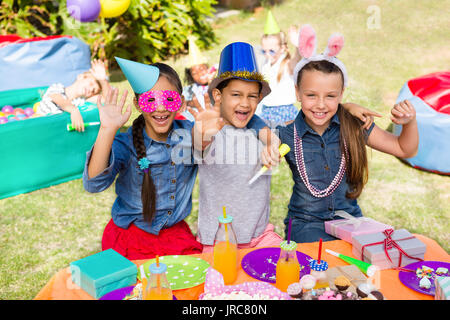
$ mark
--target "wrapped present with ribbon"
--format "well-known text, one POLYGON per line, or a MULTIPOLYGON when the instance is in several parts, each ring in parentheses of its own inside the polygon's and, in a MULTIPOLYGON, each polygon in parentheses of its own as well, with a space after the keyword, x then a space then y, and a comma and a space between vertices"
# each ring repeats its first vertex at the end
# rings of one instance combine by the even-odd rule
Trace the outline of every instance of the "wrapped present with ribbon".
POLYGON ((434 282, 435 280, 435 300, 450 300, 450 277, 438 276, 436 276, 434 282))
POLYGON ((408 230, 404 229, 395 230, 391 229, 387 229, 381 232, 354 236, 352 242, 353 247, 352 252, 354 256, 361 260, 378 266, 381 270, 386 269, 400 267, 407 265, 411 263, 423 260, 426 249, 426 245, 421 241, 412 235, 408 230))
POLYGON ((387 229, 392 229, 393 227, 377 221, 373 219, 366 217, 355 217, 346 212, 342 210, 337 210, 334 215, 340 217, 344 219, 337 219, 333 220, 325 221, 325 232, 350 243, 352 242, 352 237, 358 235, 379 232, 381 232, 387 229))

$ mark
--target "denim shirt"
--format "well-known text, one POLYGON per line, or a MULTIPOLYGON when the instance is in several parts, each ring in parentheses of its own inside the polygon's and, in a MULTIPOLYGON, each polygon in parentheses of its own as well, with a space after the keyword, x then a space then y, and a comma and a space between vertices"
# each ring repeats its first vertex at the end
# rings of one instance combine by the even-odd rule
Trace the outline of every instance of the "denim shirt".
MULTIPOLYGON (((329 186, 339 169, 341 160, 340 139, 340 123, 337 113, 333 116, 328 127, 325 131, 322 136, 317 133, 305 122, 303 112, 300 111, 294 122, 286 126, 277 126, 282 143, 287 143, 292 150, 285 157, 292 172, 294 183, 292 194, 288 208, 288 216, 297 217, 304 220, 313 221, 328 220, 334 218, 335 211, 339 210, 343 210, 356 217, 362 216, 361 210, 355 199, 350 199, 346 197, 346 192, 350 189, 347 180, 347 174, 344 175, 339 185, 332 194, 322 198, 319 198, 312 195, 303 182, 298 171, 295 158, 294 125, 296 126, 297 134, 302 140, 304 161, 309 182, 318 189, 323 190, 329 186)), ((373 128, 373 123, 367 132, 367 138, 373 128)))
MULTIPOLYGON (((111 211, 113 221, 119 227, 127 229, 132 222, 139 228, 153 234, 158 235, 161 229, 170 227, 183 220, 190 214, 192 207, 192 193, 198 169, 193 157, 191 132, 194 122, 183 120, 175 120, 166 142, 162 142, 151 139, 143 128, 144 143, 147 151, 146 156, 150 163, 149 170, 156 189, 156 211, 152 223, 144 221, 142 212, 141 191, 144 172, 139 169, 137 155, 133 144, 132 127, 126 132, 117 134, 113 143, 108 166, 105 170, 96 176, 89 179, 87 170, 93 149, 87 152, 83 176, 83 185, 86 191, 94 193, 103 191, 109 187, 117 177, 115 186, 116 198, 111 211)), ((247 125, 258 132, 266 124, 258 117, 254 117, 247 125)))

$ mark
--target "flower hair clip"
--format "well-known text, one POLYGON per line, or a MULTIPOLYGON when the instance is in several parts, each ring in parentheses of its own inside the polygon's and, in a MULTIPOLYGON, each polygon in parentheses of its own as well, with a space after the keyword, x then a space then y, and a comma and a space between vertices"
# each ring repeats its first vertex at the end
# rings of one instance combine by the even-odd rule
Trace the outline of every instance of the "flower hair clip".
POLYGON ((138 161, 139 167, 139 168, 145 172, 148 172, 148 170, 150 162, 147 158, 144 157, 142 158, 138 161))

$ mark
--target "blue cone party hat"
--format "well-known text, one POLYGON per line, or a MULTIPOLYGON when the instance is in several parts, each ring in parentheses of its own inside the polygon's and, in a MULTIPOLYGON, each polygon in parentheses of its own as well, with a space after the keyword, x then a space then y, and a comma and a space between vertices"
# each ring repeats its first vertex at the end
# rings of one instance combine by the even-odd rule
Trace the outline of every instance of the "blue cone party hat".
POLYGON ((226 46, 221 53, 217 77, 211 82, 208 89, 210 96, 213 89, 217 87, 222 82, 228 79, 239 79, 247 81, 255 81, 261 83, 262 87, 261 92, 261 98, 262 98, 269 94, 271 90, 268 83, 258 69, 253 48, 250 44, 242 42, 235 42, 226 46))
POLYGON ((150 90, 156 83, 159 77, 159 70, 157 67, 132 61, 117 57, 115 57, 118 64, 131 86, 134 92, 138 94, 141 94, 150 90))

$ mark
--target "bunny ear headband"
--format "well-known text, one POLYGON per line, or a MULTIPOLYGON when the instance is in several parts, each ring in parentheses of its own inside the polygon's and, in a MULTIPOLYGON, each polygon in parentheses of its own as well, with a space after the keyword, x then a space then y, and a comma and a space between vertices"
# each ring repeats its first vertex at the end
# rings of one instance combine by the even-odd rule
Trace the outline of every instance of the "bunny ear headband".
POLYGON ((344 39, 342 35, 338 34, 334 34, 330 36, 326 49, 322 54, 316 54, 316 34, 311 25, 305 25, 301 27, 299 34, 299 41, 298 50, 302 57, 302 59, 297 63, 293 74, 295 83, 297 83, 298 74, 303 67, 309 62, 326 60, 336 65, 342 72, 344 79, 344 87, 347 87, 347 73, 344 64, 335 56, 342 50, 344 43, 344 39))

